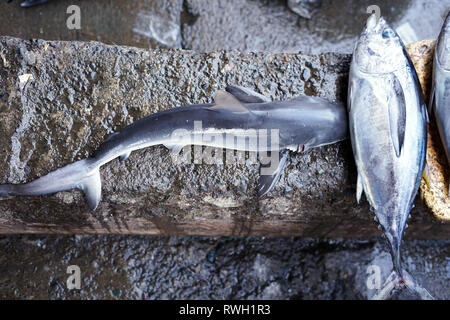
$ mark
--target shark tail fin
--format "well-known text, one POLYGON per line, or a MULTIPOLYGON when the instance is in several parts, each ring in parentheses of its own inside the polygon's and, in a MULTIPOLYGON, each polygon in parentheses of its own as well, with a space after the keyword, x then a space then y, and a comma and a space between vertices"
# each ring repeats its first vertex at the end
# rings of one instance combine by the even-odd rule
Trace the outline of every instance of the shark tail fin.
POLYGON ((393 294, 395 290, 406 288, 412 293, 418 296, 423 300, 435 300, 428 291, 420 285, 418 283, 407 271, 403 269, 401 276, 396 270, 392 271, 381 288, 379 289, 371 299, 372 300, 385 300, 390 298, 393 294))
POLYGON ((85 194, 90 209, 95 210, 101 200, 101 181, 99 168, 96 168, 92 174, 88 176, 83 179, 81 184, 80 189, 82 189, 85 194))
POLYGON ((92 210, 96 209, 101 199, 101 182, 99 168, 98 166, 93 165, 92 159, 84 159, 67 165, 51 172, 30 182, 22 184, 4 184, 0 185, 0 197, 4 197, 10 195, 19 196, 23 195, 28 196, 44 195, 69 190, 76 188, 83 190, 86 196, 89 206, 92 210))

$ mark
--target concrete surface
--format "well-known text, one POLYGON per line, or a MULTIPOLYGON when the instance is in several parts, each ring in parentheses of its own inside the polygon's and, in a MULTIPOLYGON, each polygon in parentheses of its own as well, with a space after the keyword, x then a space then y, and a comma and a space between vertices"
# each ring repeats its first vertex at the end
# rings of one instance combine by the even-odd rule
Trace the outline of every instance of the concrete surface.
MULTIPOLYGON (((159 111, 188 104, 211 102, 213 93, 229 84, 241 85, 257 91, 274 100, 283 100, 304 94, 345 101, 350 56, 331 53, 320 55, 214 52, 203 54, 179 50, 148 50, 106 45, 94 42, 66 42, 24 41, 16 38, 0 37, 0 59, 3 71, 0 80, 2 99, 0 103, 0 183, 24 183, 70 163, 88 157, 110 134, 139 119, 159 111)), ((125 161, 114 160, 101 168, 102 200, 95 211, 90 211, 81 191, 69 191, 41 197, 10 197, 0 200, 0 233, 46 233, 65 232, 157 234, 306 236, 311 237, 368 237, 380 234, 373 222, 367 203, 358 207, 355 198, 356 173, 349 141, 341 143, 291 154, 280 180, 267 197, 259 199, 256 192, 259 163, 248 159, 244 162, 233 161, 223 164, 173 163, 168 149, 161 145, 136 151, 125 161), (289 227, 276 224, 279 220, 295 226, 296 231, 287 232, 289 227), (215 232, 202 232, 205 220, 209 229, 216 227, 215 232), (258 226, 262 220, 273 224, 265 228, 258 226), (187 223, 191 225, 191 231, 183 227, 187 223)), ((424 239, 449 238, 450 227, 433 220, 418 199, 407 236, 424 239)))
POLYGON ((9 4, 4 1, 0 2, 0 35, 7 35, 19 37, 24 39, 39 38, 54 40, 81 40, 86 41, 95 40, 110 44, 119 44, 140 47, 181 47, 180 17, 182 9, 182 2, 178 0, 150 1, 116 1, 98 0, 94 1, 86 0, 51 0, 47 3, 39 6, 24 9, 20 7, 20 1, 15 1, 9 4), (67 22, 71 14, 67 14, 67 8, 72 5, 77 5, 80 9, 81 29, 71 29, 67 28, 67 22))
MULTIPOLYGON (((368 266, 379 266, 383 281, 387 276, 393 264, 383 242, 378 239, 343 241, 337 240, 297 239, 231 238, 112 236, 10 236, 0 238, 0 299, 235 299, 365 299, 375 292, 367 288, 368 266), (79 265, 81 272, 81 290, 68 290, 66 283, 68 278, 67 269, 68 265, 79 265)), ((448 255, 449 241, 410 241, 404 243, 405 268, 437 298, 449 300, 450 261, 448 255)), ((395 295, 394 299, 409 299, 416 298, 403 291, 395 295)))
MULTIPOLYGON (((375 3, 371 0, 342 0, 338 1, 322 0, 320 7, 311 19, 302 18, 287 8, 286 0, 148 0, 132 1, 120 0, 116 1, 98 0, 51 0, 43 5, 25 9, 19 8, 20 0, 8 4, 4 1, 0 2, 0 35, 8 35, 26 39, 39 38, 50 40, 95 40, 110 44, 117 44, 141 47, 181 47, 202 52, 225 50, 320 53, 325 52, 350 53, 367 15, 366 8, 375 3), (70 15, 66 13, 67 7, 75 4, 81 8, 81 30, 69 30, 66 26, 66 22, 70 15)), ((381 0, 376 2, 382 13, 403 37, 406 43, 425 39, 436 38, 443 20, 443 16, 447 9, 446 1, 434 0, 381 0)))

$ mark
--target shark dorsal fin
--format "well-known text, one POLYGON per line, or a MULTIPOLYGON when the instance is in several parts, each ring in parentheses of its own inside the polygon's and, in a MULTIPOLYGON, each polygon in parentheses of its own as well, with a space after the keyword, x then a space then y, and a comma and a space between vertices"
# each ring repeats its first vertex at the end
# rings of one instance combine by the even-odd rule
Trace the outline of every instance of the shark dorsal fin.
POLYGON ((249 111, 242 103, 231 94, 227 92, 222 90, 218 90, 214 95, 214 99, 215 105, 209 108, 214 110, 219 109, 229 110, 229 111, 237 113, 248 113, 249 111))
POLYGON ((268 102, 272 101, 268 98, 248 88, 240 86, 227 86, 225 90, 229 93, 231 94, 241 102, 244 103, 260 103, 268 102))

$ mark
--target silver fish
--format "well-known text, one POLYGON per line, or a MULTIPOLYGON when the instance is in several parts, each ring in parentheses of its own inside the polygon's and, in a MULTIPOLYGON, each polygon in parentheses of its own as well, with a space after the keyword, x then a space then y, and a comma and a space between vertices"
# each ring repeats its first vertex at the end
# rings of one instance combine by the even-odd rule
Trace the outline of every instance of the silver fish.
POLYGON ((69 164, 31 182, 17 185, 13 184, 0 184, 0 196, 11 195, 43 195, 76 188, 84 191, 91 209, 96 209, 101 199, 101 183, 99 167, 118 157, 122 160, 126 159, 132 151, 151 146, 163 144, 177 153, 185 145, 199 144, 207 146, 248 151, 264 151, 280 153, 280 158, 273 169, 259 176, 258 191, 260 196, 267 194, 279 179, 288 154, 287 150, 298 151, 333 143, 346 139, 348 130, 347 117, 344 104, 337 102, 330 102, 322 98, 303 96, 287 101, 272 101, 261 95, 243 87, 230 86, 224 91, 217 91, 214 97, 215 103, 188 106, 176 108, 154 114, 140 120, 111 135, 98 149, 92 157, 69 164), (262 144, 246 136, 252 129, 265 131, 280 130, 277 144, 270 136, 270 142, 262 144), (211 134, 220 138, 196 142, 194 136, 203 133, 211 134), (202 128, 195 129, 195 121, 201 121, 202 128), (219 139, 226 134, 228 139, 219 139))
MULTIPOLYGON (((439 132, 443 143, 449 164, 450 166, 450 11, 449 11, 437 41, 434 55, 433 76, 433 84, 431 96, 431 101, 430 105, 435 114, 439 132)), ((449 180, 448 191, 448 195, 450 198, 450 182, 449 180)))
POLYGON ((363 190, 379 223, 390 245, 394 268, 393 272, 373 299, 387 298, 396 289, 404 286, 417 293, 424 299, 431 298, 428 292, 420 287, 402 267, 401 262, 400 250, 403 233, 418 189, 424 167, 426 144, 426 125, 427 117, 425 104, 417 75, 402 42, 396 33, 382 17, 378 20, 374 14, 368 18, 366 26, 359 38, 354 49, 350 72, 348 102, 350 133, 354 157, 358 170, 357 193, 357 202, 359 203, 363 190))

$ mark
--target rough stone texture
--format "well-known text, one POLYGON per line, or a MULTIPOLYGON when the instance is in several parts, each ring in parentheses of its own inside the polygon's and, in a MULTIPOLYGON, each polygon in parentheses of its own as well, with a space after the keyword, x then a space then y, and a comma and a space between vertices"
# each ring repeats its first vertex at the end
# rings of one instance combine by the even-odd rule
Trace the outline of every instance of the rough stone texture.
MULTIPOLYGON (((317 95, 330 99, 345 100, 349 56, 334 54, 317 55, 220 52, 201 54, 185 51, 149 51, 126 47, 110 46, 99 43, 28 41, 5 37, 0 39, 1 88, 0 117, 0 182, 19 183, 31 180, 69 163, 89 156, 109 134, 149 114, 181 105, 210 102, 213 93, 229 84, 245 85, 273 99, 287 99, 299 94, 317 95), (307 68, 311 76, 305 81, 302 76, 307 68)), ((88 209, 82 193, 76 190, 43 197, 12 197, 0 200, 0 232, 7 233, 25 232, 183 234, 209 235, 324 236, 335 237, 352 236, 365 237, 379 235, 366 203, 357 206, 355 200, 355 172, 349 142, 345 142, 297 154, 292 153, 281 179, 268 198, 261 200, 256 197, 255 189, 259 164, 249 162, 220 165, 173 164, 167 148, 158 146, 136 151, 123 163, 115 160, 101 168, 103 199, 95 213, 88 209)), ((419 201, 406 235, 423 238, 448 238, 450 228, 431 219, 419 201)))
MULTIPOLYGON (((375 239, 371 240, 344 241, 307 239, 221 238, 186 237, 100 236, 28 236, 0 237, 0 299, 235 299, 366 299, 374 294, 374 290, 370 290, 366 287, 369 266, 379 266, 383 281, 392 269, 391 258, 384 243, 375 239), (67 267, 74 264, 79 266, 81 271, 81 290, 68 290, 66 284, 68 276, 67 267)), ((414 277, 438 299, 450 299, 450 266, 448 258, 450 242, 446 240, 436 241, 406 240, 403 245, 404 265, 414 277)), ((415 299, 404 289, 393 299, 415 299)))

